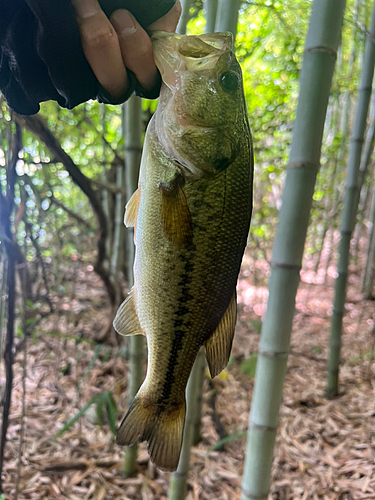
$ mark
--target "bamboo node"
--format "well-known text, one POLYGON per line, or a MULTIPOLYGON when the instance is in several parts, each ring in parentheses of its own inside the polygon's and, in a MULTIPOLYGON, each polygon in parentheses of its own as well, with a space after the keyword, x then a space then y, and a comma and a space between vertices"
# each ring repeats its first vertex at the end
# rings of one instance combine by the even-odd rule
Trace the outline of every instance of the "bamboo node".
POLYGON ((299 265, 284 263, 273 261, 271 261, 270 264, 272 268, 282 268, 290 270, 294 270, 299 272, 301 270, 301 266, 299 263, 299 265))
POLYGON ((285 168, 300 168, 305 166, 306 167, 312 168, 318 170, 319 170, 320 164, 320 162, 300 161, 302 162, 289 162, 286 166, 285 168))
POLYGON ((337 55, 337 51, 328 46, 321 45, 321 46, 310 47, 310 48, 305 49, 304 54, 304 58, 307 54, 316 53, 326 53, 330 55, 335 59, 336 59, 337 55))
POLYGON ((329 369, 327 370, 329 374, 333 374, 335 375, 339 373, 339 368, 335 368, 337 369, 329 369))
POLYGON ((337 311, 334 309, 333 308, 332 314, 333 316, 337 316, 342 318, 344 315, 344 311, 337 311))
POLYGON ((258 354, 262 355, 266 357, 275 358, 287 358, 289 354, 289 351, 280 351, 282 352, 268 351, 263 350, 260 348, 258 348, 258 354))
POLYGON ((347 277, 348 275, 348 271, 346 270, 338 270, 338 274, 337 279, 341 277, 347 277))
POLYGON ((250 427, 256 429, 263 431, 271 432, 275 432, 276 431, 278 426, 273 427, 264 425, 258 424, 252 421, 250 423, 250 427))
POLYGON ((366 86, 362 87, 358 87, 358 92, 364 91, 368 91, 371 92, 372 90, 371 86, 366 86))

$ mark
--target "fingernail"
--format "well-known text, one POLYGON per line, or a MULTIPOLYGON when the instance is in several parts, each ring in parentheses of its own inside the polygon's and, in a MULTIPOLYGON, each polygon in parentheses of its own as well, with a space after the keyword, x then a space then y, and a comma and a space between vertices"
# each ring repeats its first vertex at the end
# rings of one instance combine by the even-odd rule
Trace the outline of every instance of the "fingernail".
POLYGON ((113 24, 115 28, 117 33, 121 36, 126 37, 136 32, 137 28, 133 17, 128 11, 123 9, 119 9, 112 14, 110 18, 111 23, 113 24))
POLYGON ((81 18, 88 18, 93 16, 99 12, 101 10, 99 5, 97 1, 95 0, 72 0, 72 3, 76 11, 77 15, 81 18))

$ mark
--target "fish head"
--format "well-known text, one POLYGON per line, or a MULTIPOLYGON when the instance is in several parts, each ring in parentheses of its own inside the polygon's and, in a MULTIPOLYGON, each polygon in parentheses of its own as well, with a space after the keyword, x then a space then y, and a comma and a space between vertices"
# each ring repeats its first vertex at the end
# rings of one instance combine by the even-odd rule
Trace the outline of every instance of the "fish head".
POLYGON ((155 124, 156 135, 165 152, 183 166, 187 172, 197 178, 205 174, 215 174, 224 170, 239 156, 241 137, 245 132, 244 127, 247 122, 241 69, 232 51, 232 35, 228 33, 219 33, 197 36, 188 36, 161 32, 157 32, 152 36, 156 64, 161 74, 163 82, 158 109, 156 113, 155 124))

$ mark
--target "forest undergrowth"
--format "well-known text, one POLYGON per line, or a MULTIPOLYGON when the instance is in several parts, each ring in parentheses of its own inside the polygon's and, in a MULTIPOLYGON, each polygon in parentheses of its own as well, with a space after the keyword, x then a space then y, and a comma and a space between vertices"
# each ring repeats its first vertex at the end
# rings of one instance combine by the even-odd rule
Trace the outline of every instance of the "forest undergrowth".
MULTIPOLYGON (((111 426, 111 412, 104 410, 109 401, 113 411, 112 395, 118 410, 117 423, 127 409, 128 340, 110 345, 101 343, 101 335, 107 324, 110 312, 105 289, 87 259, 70 260, 58 292, 51 297, 55 311, 36 324, 26 344, 26 371, 23 370, 24 344, 20 337, 14 367, 15 377, 5 460, 4 489, 6 497, 14 498, 15 486, 19 482, 18 499, 121 500, 131 499, 154 500, 167 498, 169 474, 157 470, 149 461, 145 443, 140 444, 137 476, 126 479, 121 476, 123 450, 115 444, 111 426), (64 433, 56 439, 56 433, 96 395, 98 400, 64 433), (20 471, 17 471, 22 419, 24 424, 24 437, 20 471), (23 382, 26 390, 23 409, 23 382)), ((270 497, 277 500, 306 499, 346 500, 375 498, 375 384, 374 335, 375 301, 363 301, 360 291, 360 265, 351 267, 344 328, 339 398, 328 401, 324 396, 329 329, 335 266, 329 267, 327 283, 319 273, 315 275, 313 262, 307 261, 301 273, 302 282, 298 292, 292 337, 273 471, 273 485, 270 497)), ((205 378, 201 443, 192 448, 188 490, 188 500, 232 500, 239 499, 249 411, 261 319, 266 307, 268 262, 253 259, 248 248, 243 264, 238 287, 238 319, 232 355, 228 368, 212 381, 207 374, 205 378)), ((0 383, 4 378, 4 373, 0 373, 0 383)))

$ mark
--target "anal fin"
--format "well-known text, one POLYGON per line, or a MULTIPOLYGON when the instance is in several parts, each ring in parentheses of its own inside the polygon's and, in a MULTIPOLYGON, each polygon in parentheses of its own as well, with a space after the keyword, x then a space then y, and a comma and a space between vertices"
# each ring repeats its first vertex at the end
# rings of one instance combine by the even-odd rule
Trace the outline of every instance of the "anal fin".
POLYGON ((113 322, 113 326, 116 332, 122 335, 127 336, 131 335, 144 334, 141 328, 137 314, 135 305, 134 292, 133 288, 129 293, 128 297, 125 300, 120 306, 117 312, 113 322))
POLYGON ((212 378, 219 374, 227 365, 229 360, 234 335, 236 320, 236 292, 234 292, 230 302, 218 326, 211 336, 204 344, 206 357, 209 367, 210 373, 212 378))

